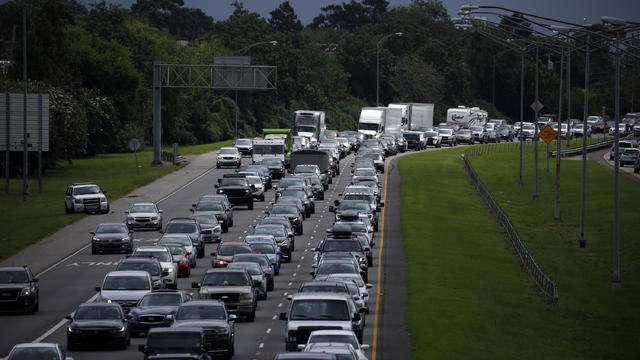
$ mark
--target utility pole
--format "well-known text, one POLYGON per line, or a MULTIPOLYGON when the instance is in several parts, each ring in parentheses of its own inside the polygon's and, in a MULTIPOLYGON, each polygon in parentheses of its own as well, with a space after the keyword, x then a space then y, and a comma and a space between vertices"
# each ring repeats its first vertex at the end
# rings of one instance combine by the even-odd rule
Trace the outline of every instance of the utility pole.
POLYGON ((521 48, 521 64, 520 101, 520 149, 519 174, 519 180, 518 184, 521 188, 523 185, 523 153, 524 139, 523 135, 524 111, 524 63, 525 59, 524 54, 525 47, 523 45, 521 48))
MULTIPOLYGON (((28 198, 28 144, 27 121, 27 15, 26 2, 23 7, 23 93, 23 158, 23 201, 26 202, 28 198)), ((7 145, 7 151, 8 149, 8 144, 7 145)))
POLYGON ((539 50, 537 43, 536 45, 535 72, 535 101, 536 105, 534 122, 534 139, 533 137, 534 145, 534 190, 533 199, 535 200, 539 199, 538 184, 538 145, 539 141, 538 136, 538 127, 537 123, 539 115, 539 109, 537 105, 539 102, 539 76, 538 72, 539 50))
POLYGON ((590 34, 587 34, 586 54, 585 65, 585 89, 584 100, 583 123, 582 154, 581 185, 581 196, 580 219, 580 229, 579 248, 586 248, 585 230, 586 212, 586 170, 587 148, 587 122, 589 107, 588 108, 589 98, 589 76, 590 54, 590 49, 589 45, 590 39, 590 34))
POLYGON ((555 194, 554 217, 554 222, 561 222, 559 203, 560 197, 560 161, 561 141, 560 137, 561 133, 562 102, 563 93, 562 95, 563 79, 564 53, 564 48, 562 48, 561 53, 561 58, 559 82, 559 93, 558 116, 558 132, 556 140, 557 145, 556 160, 555 194))

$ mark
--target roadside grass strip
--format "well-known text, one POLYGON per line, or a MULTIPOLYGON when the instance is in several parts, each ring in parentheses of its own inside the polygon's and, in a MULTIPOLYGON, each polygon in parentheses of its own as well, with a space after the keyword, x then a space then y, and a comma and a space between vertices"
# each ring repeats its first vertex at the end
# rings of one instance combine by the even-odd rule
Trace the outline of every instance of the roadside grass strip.
MULTIPOLYGON (((74 159, 72 165, 65 161, 60 161, 57 168, 47 170, 43 176, 43 192, 39 195, 37 177, 30 177, 28 202, 22 202, 22 179, 12 178, 10 182, 10 193, 5 195, 3 180, 0 195, 0 259, 4 259, 63 227, 87 215, 84 214, 64 214, 64 194, 67 186, 76 182, 93 181, 107 191, 107 197, 110 203, 138 188, 180 168, 176 166, 167 166, 155 167, 150 165, 153 158, 151 150, 146 150, 137 153, 140 168, 136 171, 136 162, 133 153, 106 154, 84 159, 74 159)), ((184 155, 206 152, 230 145, 231 141, 216 143, 180 148, 180 153, 184 155)))
POLYGON ((524 188, 518 187, 518 152, 494 153, 471 158, 472 166, 508 216, 538 262, 558 282, 560 298, 558 305, 550 305, 522 269, 509 240, 477 194, 463 167, 461 156, 463 149, 458 148, 419 154, 403 158, 399 163, 402 180, 402 223, 408 270, 409 309, 407 319, 412 333, 413 359, 457 359, 461 358, 496 359, 518 358, 523 359, 635 359, 640 353, 640 313, 635 309, 640 301, 640 244, 632 242, 638 233, 634 219, 638 218, 637 201, 640 197, 640 185, 621 177, 621 243, 622 289, 611 290, 612 258, 613 181, 611 171, 592 161, 588 162, 587 215, 587 249, 579 249, 580 162, 562 160, 561 211, 563 223, 553 223, 553 206, 555 158, 549 174, 543 157, 539 164, 540 200, 533 202, 533 151, 525 151, 524 188))

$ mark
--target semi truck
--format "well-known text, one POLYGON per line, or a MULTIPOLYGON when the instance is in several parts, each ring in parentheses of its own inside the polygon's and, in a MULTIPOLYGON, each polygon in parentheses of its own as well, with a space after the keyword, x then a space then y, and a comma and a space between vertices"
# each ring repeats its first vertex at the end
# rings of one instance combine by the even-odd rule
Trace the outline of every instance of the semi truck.
POLYGON ((322 130, 326 129, 325 118, 325 111, 305 110, 295 110, 294 125, 294 134, 298 136, 309 137, 312 144, 316 144, 320 138, 320 134, 322 130))
POLYGON ((412 103, 408 104, 409 105, 407 123, 409 130, 416 131, 424 131, 428 128, 432 128, 433 126, 434 104, 424 103, 412 103))
POLYGON ((385 128, 386 124, 387 112, 387 108, 381 107, 366 107, 362 108, 360 116, 358 123, 358 132, 362 134, 367 138, 378 138, 383 132, 385 128))

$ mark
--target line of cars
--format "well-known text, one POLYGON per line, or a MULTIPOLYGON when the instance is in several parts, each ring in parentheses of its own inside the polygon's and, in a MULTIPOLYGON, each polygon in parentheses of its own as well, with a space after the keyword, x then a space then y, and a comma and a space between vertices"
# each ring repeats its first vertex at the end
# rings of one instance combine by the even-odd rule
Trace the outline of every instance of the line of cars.
POLYGON ((368 290, 372 285, 367 283, 369 267, 374 266, 372 248, 375 244, 375 234, 378 230, 378 220, 381 209, 384 204, 381 198, 378 174, 384 172, 385 140, 372 138, 362 141, 353 162, 351 182, 342 191, 329 209, 334 215, 334 223, 325 235, 313 249, 314 259, 310 273, 314 280, 304 282, 300 285, 297 292, 288 296, 289 302, 287 309, 280 313, 280 319, 286 322, 284 338, 286 352, 277 354, 275 359, 321 359, 330 354, 342 359, 366 359, 364 352, 369 346, 363 343, 363 335, 366 324, 366 315, 369 311, 369 295, 368 290), (291 352, 300 351, 305 354, 301 356, 291 352))

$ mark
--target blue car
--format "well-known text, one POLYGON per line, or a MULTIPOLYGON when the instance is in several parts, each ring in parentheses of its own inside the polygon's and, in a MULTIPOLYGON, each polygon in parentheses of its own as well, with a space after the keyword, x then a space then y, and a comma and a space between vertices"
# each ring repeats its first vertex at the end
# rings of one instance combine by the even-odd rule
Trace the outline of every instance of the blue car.
POLYGON ((281 252, 278 247, 272 242, 260 240, 255 240, 247 239, 247 241, 250 245, 254 252, 254 253, 263 254, 267 255, 271 264, 274 266, 274 274, 279 276, 280 264, 281 252))
POLYGON ((265 191, 272 188, 272 176, 269 170, 268 166, 255 164, 253 165, 245 165, 240 167, 237 172, 248 171, 254 172, 258 172, 259 175, 265 187, 265 191))

